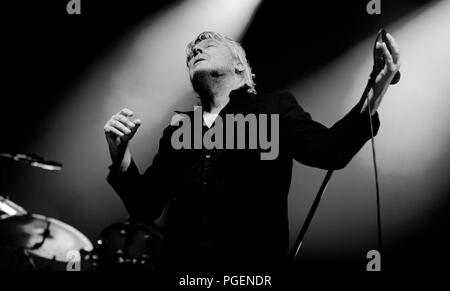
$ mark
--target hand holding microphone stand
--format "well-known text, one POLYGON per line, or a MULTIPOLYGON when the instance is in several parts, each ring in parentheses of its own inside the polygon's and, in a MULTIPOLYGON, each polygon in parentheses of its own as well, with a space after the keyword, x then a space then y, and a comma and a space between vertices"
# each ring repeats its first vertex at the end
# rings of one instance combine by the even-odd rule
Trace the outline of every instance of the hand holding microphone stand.
MULTIPOLYGON (((389 44, 386 34, 386 30, 382 29, 378 32, 373 49, 373 56, 374 62, 372 71, 367 84, 360 101, 362 103, 367 100, 368 110, 367 110, 369 117, 371 133, 372 151, 376 189, 377 205, 377 228, 378 250, 381 254, 382 243, 381 242, 381 227, 380 204, 380 200, 378 176, 378 172, 376 160, 376 155, 374 137, 374 132, 372 122, 371 106, 368 97, 370 90, 374 87, 377 77, 387 63, 383 54, 380 50, 377 50, 377 43, 380 42, 380 38, 386 45, 390 53, 392 54, 392 49, 389 44)), ((330 180, 334 170, 329 169, 327 172, 321 185, 314 201, 302 227, 291 251, 289 258, 290 262, 294 262, 299 252, 305 235, 319 204, 323 194, 325 191, 330 180)), ((398 70, 389 84, 397 84, 400 80, 400 73, 398 70)))

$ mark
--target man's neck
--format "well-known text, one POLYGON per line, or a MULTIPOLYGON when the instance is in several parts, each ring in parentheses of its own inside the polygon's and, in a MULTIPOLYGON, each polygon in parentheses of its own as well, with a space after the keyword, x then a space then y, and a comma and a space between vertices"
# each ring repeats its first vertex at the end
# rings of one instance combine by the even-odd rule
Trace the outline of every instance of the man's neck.
POLYGON ((215 93, 212 98, 209 105, 206 109, 209 113, 217 114, 228 104, 229 100, 230 100, 229 95, 232 90, 230 89, 231 90, 226 90, 219 92, 215 93))
POLYGON ((235 76, 228 76, 230 77, 218 78, 212 78, 208 80, 203 84, 202 88, 202 92, 198 92, 202 101, 202 105, 205 111, 210 113, 217 114, 227 105, 230 99, 229 96, 232 91, 242 86, 243 80, 239 79, 235 76))

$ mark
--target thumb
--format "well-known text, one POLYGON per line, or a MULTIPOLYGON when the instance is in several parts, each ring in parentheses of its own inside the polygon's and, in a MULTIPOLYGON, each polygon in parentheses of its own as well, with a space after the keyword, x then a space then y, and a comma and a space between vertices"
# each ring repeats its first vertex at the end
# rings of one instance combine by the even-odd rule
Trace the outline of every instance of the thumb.
POLYGON ((120 137, 118 135, 115 140, 116 145, 119 146, 120 145, 122 141, 120 137))

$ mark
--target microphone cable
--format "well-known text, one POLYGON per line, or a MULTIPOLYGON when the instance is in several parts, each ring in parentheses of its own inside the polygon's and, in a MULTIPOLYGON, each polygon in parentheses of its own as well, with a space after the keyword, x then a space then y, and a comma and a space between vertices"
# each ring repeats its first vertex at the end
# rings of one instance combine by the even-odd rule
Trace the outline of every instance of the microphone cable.
MULTIPOLYGON (((381 255, 382 249, 382 240, 381 217, 380 191, 379 182, 378 168, 376 155, 376 151, 374 131, 373 124, 371 103, 368 97, 370 91, 373 87, 376 81, 377 76, 383 69, 386 64, 386 61, 384 57, 382 52, 377 52, 377 48, 376 46, 380 38, 386 45, 390 53, 392 54, 392 50, 390 46, 386 35, 387 33, 385 29, 381 29, 378 33, 374 44, 373 51, 373 58, 374 60, 373 69, 371 73, 365 90, 362 98, 367 100, 368 111, 371 135, 372 158, 373 160, 374 174, 376 194, 377 222, 377 240, 378 250, 381 255)), ((400 80, 400 73, 398 70, 389 84, 393 84, 391 85, 398 83, 400 80)))

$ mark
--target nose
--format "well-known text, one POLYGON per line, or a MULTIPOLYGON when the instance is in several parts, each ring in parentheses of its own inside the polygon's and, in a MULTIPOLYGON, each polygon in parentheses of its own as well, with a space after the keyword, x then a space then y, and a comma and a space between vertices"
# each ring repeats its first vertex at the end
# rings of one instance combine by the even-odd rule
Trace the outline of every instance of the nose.
POLYGON ((202 48, 196 47, 194 47, 193 50, 193 55, 194 57, 199 54, 203 52, 201 49, 202 48))

